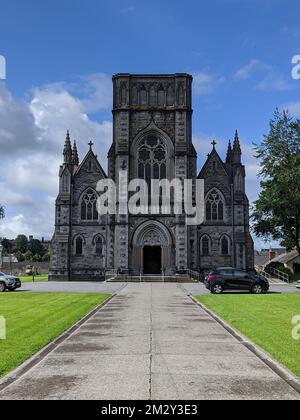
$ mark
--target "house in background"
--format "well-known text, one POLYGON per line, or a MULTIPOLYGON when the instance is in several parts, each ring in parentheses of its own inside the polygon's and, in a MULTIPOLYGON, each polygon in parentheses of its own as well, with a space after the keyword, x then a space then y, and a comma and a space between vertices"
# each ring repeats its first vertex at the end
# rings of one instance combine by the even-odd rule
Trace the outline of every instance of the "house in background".
POLYGON ((272 259, 276 257, 286 253, 286 248, 270 248, 268 249, 262 249, 261 251, 255 250, 254 256, 255 262, 255 267, 261 269, 267 265, 272 259))
POLYGON ((292 250, 294 251, 286 252, 284 253, 277 256, 276 256, 265 264, 265 268, 270 267, 277 268, 282 265, 286 268, 290 270, 294 275, 300 274, 300 257, 297 250, 292 250))

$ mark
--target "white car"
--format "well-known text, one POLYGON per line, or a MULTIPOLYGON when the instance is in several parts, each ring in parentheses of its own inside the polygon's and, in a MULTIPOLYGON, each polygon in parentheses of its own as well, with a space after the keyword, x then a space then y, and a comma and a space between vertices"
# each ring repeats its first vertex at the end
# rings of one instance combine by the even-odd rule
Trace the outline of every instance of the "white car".
POLYGON ((299 290, 300 288, 300 280, 296 283, 296 286, 299 290))
POLYGON ((21 283, 20 279, 14 276, 8 275, 2 272, 0 272, 0 293, 3 292, 7 291, 5 290, 13 291, 21 287, 21 283))

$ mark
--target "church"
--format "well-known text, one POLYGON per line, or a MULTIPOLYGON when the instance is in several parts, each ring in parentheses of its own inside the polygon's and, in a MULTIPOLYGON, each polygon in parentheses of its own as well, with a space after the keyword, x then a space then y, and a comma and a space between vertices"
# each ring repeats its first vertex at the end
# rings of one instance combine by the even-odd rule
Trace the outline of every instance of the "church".
POLYGON ((229 142, 226 159, 222 160, 216 149, 216 143, 212 141, 212 149, 199 173, 197 171, 197 153, 192 142, 192 75, 180 74, 154 74, 150 75, 118 74, 113 77, 113 140, 108 155, 108 172, 102 168, 95 153, 96 148, 91 141, 86 156, 80 161, 75 141, 72 145, 69 131, 66 137, 63 154, 63 162, 59 172, 59 193, 56 201, 55 216, 55 230, 52 242, 52 251, 49 277, 50 281, 100 281, 106 279, 107 273, 123 280, 132 276, 189 276, 193 273, 202 273, 218 266, 231 266, 250 271, 254 271, 254 249, 249 227, 249 204, 245 189, 245 168, 242 163, 242 153, 238 134, 236 131, 233 142, 229 142), (204 218, 202 224, 188 226, 185 215, 175 214, 171 207, 169 214, 113 214, 99 215, 97 208, 97 185, 100 180, 110 178, 118 185, 120 171, 127 171, 128 181, 135 179, 144 179, 147 183, 154 179, 204 180, 204 218))

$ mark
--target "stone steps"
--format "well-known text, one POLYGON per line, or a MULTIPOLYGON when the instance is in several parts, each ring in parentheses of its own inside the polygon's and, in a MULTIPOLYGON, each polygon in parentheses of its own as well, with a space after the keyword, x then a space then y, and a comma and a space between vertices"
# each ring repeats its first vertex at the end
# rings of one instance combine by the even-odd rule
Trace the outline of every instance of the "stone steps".
POLYGON ((196 281, 187 276, 164 276, 166 277, 158 276, 126 276, 118 275, 106 281, 109 282, 118 282, 139 283, 141 282, 146 283, 193 283, 196 281))

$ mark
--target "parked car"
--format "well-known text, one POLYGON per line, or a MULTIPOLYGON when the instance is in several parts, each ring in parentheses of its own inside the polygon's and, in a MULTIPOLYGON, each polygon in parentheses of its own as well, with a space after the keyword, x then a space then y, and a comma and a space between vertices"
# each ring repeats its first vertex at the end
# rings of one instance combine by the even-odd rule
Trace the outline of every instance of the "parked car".
POLYGON ((6 290, 13 291, 21 287, 21 283, 20 279, 14 276, 6 275, 5 273, 1 272, 0 273, 0 292, 5 292, 6 290))
POLYGON ((300 279, 298 282, 297 280, 296 287, 296 288, 300 289, 300 279))
POLYGON ((260 294, 269 291, 269 282, 263 277, 258 275, 250 274, 244 271, 230 267, 220 267, 210 272, 205 281, 205 287, 209 290, 214 294, 220 294, 224 291, 229 290, 246 290, 252 293, 256 294, 260 294))

